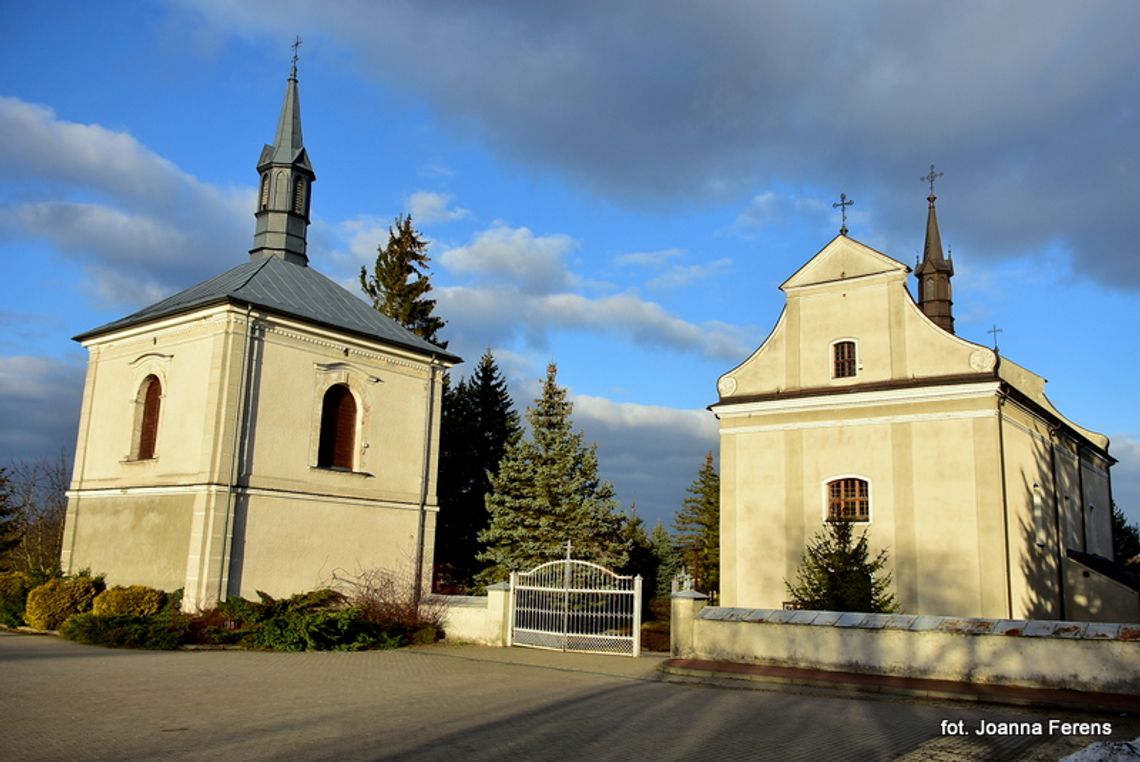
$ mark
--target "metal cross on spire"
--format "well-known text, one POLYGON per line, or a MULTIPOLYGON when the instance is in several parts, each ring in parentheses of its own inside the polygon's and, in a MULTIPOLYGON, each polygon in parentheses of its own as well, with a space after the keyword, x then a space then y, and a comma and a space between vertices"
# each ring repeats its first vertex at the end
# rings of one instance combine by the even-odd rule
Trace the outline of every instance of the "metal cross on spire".
POLYGON ((845 193, 840 193, 840 202, 835 202, 832 204, 833 208, 837 207, 841 209, 842 221, 842 226, 840 230, 840 234, 846 236, 848 231, 846 224, 846 207, 853 205, 854 201, 847 198, 845 193))
POLYGON ((929 173, 925 176, 919 178, 920 180, 927 181, 930 186, 930 196, 934 197, 934 183, 937 178, 942 177, 944 173, 935 171, 935 165, 931 163, 929 173))
POLYGON ((993 336, 993 348, 996 352, 999 349, 997 341, 997 334, 1003 332, 1003 330, 999 328, 994 324, 991 329, 986 332, 993 336))
POLYGON ((299 57, 298 49, 302 44, 302 39, 297 35, 294 42, 291 47, 293 48, 292 66, 291 75, 292 79, 296 79, 297 73, 297 64, 299 57))

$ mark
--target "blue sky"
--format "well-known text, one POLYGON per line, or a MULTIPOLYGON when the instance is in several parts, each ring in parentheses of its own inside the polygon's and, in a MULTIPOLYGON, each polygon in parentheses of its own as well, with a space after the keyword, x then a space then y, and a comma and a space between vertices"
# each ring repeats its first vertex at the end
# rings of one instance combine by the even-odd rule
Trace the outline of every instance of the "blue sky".
POLYGON ((1140 260, 1132 243, 1140 174, 1139 6, 1132 2, 1001 4, 882 3, 868 10, 837 3, 703 3, 215 2, 21 3, 5 8, 0 63, 0 253, 9 273, 0 286, 0 462, 73 449, 86 353, 69 338, 244 261, 253 236, 254 164, 275 129, 295 34, 302 36, 299 76, 306 145, 316 172, 309 239, 311 265, 351 287, 395 216, 408 211, 432 245, 433 278, 450 348, 471 361, 492 346, 522 411, 551 359, 574 396, 576 424, 598 445, 602 471, 647 520, 671 519, 707 450, 716 448, 715 380, 758 346, 777 319, 784 297, 776 287, 836 234, 840 220, 831 206, 842 191, 855 200, 848 221, 851 236, 911 265, 922 249, 928 187, 920 179, 932 162, 944 173, 936 188, 943 241, 953 251, 958 335, 987 345, 996 323, 1003 354, 1048 378, 1048 395, 1071 419, 1111 436, 1115 499, 1140 521, 1140 355, 1128 335, 1140 318, 1140 260))

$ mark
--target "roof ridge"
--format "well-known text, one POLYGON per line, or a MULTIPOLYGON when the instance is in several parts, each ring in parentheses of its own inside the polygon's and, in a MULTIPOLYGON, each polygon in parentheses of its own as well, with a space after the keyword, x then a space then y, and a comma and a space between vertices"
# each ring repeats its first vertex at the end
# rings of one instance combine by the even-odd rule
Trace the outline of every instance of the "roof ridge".
POLYGON ((265 257, 261 263, 256 267, 242 283, 233 289, 233 293, 239 291, 249 284, 258 273, 271 261, 272 257, 265 257))

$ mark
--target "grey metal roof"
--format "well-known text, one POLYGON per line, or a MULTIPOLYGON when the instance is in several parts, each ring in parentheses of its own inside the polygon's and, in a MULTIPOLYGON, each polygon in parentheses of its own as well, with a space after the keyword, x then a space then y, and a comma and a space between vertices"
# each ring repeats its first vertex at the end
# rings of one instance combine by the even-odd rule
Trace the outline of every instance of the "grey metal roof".
POLYGON ((445 361, 462 362, 460 358, 417 336, 331 280, 309 267, 270 256, 254 259, 125 317, 75 336, 78 341, 175 315, 226 302, 252 306, 426 354, 433 354, 445 361))

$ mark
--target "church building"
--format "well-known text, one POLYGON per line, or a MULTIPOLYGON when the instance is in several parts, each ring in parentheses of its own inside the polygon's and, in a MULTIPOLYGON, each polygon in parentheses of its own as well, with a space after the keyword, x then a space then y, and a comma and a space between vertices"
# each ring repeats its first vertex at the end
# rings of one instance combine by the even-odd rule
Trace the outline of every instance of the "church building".
POLYGON ((74 337, 90 352, 62 552, 63 570, 105 573, 108 584, 143 584, 167 590, 183 588, 185 609, 203 608, 232 595, 290 595, 326 584, 334 574, 384 568, 428 586, 437 509, 436 491, 442 372, 461 360, 410 332, 309 266, 306 245, 314 173, 302 136, 295 57, 274 142, 260 153, 255 234, 247 262, 130 315, 74 337))
POLYGON ((906 287, 910 267, 849 237, 846 228, 780 286, 787 302, 770 335, 751 357, 718 379, 719 402, 710 407, 719 419, 721 479, 721 605, 772 609, 791 604, 785 582, 795 579, 807 542, 831 520, 851 521, 867 533, 873 554, 886 548, 900 612, 915 614, 1140 622, 1140 600, 1131 575, 1117 573, 1112 564, 1111 493, 1109 439, 1068 419, 1045 397, 1045 379, 990 349, 955 335, 951 293, 952 261, 943 255, 935 204, 932 169, 924 255, 914 274, 919 278, 917 304, 906 287))

